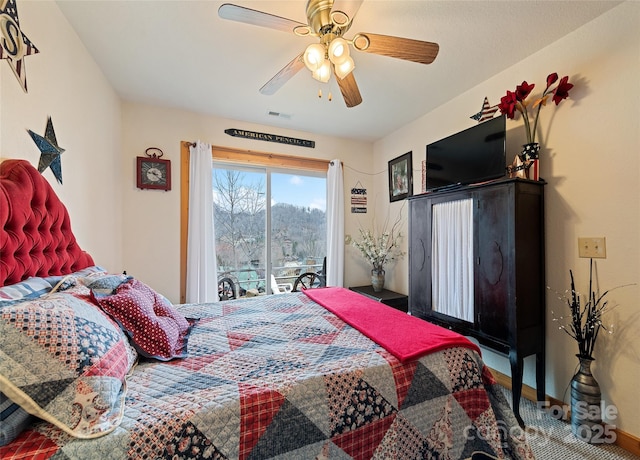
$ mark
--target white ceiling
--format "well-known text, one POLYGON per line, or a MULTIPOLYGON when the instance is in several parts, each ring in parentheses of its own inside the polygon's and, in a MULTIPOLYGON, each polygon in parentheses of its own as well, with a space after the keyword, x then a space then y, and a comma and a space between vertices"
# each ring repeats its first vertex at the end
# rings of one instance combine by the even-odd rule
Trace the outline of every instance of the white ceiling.
MULTIPOLYGON (((424 65, 381 56, 352 51, 356 66, 354 74, 364 101, 354 108, 346 108, 335 80, 323 85, 313 80, 306 68, 299 72, 274 95, 266 97, 257 91, 274 75, 315 39, 222 19, 217 15, 220 1, 122 1, 56 0, 62 11, 119 95, 125 100, 177 108, 258 124, 367 141, 377 140, 551 43, 618 4, 614 0, 560 1, 503 1, 365 0, 357 14, 347 38, 358 32, 370 32, 436 42, 440 45, 439 55, 431 65, 424 65), (291 118, 272 116, 269 112, 285 114, 291 118), (334 95, 330 103, 325 96, 330 90, 334 95), (317 98, 320 87, 325 97, 317 98)), ((305 23, 305 0, 271 1, 232 0, 236 4, 305 23)))

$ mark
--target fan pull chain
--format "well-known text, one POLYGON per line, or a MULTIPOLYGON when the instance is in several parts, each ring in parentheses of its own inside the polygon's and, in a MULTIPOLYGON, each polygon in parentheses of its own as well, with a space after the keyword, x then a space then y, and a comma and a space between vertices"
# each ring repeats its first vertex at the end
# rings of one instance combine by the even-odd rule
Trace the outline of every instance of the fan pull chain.
MULTIPOLYGON (((331 91, 329 91, 327 98, 329 102, 331 102, 333 98, 331 91)), ((320 88, 318 91, 318 98, 322 99, 322 91, 320 88)))

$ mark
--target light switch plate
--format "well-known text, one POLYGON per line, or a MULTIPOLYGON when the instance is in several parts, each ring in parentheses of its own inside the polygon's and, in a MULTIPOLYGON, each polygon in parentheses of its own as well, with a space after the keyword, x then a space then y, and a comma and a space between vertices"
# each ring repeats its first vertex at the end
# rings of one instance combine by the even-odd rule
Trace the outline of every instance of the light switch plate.
POLYGON ((605 237, 578 237, 579 257, 584 258, 606 258, 606 242, 605 237))

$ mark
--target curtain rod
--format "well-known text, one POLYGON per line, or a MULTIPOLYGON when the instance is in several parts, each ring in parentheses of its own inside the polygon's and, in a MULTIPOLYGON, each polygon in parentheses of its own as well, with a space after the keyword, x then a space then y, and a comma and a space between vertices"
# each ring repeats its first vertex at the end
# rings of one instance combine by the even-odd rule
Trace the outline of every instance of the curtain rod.
MULTIPOLYGON (((196 142, 186 142, 188 146, 193 147, 197 146, 196 145, 196 142)), ((334 162, 333 160, 328 163, 332 166, 334 166, 334 162)), ((342 161, 338 162, 342 165, 342 161)))

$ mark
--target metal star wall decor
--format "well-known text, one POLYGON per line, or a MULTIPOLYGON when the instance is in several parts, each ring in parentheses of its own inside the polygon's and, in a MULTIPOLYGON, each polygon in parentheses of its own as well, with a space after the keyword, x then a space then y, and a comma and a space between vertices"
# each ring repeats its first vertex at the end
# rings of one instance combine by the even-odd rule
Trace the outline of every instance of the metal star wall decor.
POLYGON ((66 150, 58 146, 51 118, 49 116, 44 137, 29 130, 28 131, 33 140, 36 144, 41 152, 41 154, 38 166, 38 171, 42 173, 49 167, 50 167, 57 181, 62 185, 61 158, 61 154, 66 150))
POLYGON ((481 122, 494 117, 495 114, 498 110, 498 105, 490 106, 487 96, 486 98, 485 96, 481 111, 469 117, 479 122, 481 122))
POLYGON ((24 57, 40 52, 23 33, 20 29, 18 15, 16 0, 0 0, 0 59, 6 59, 21 85, 24 91, 27 92, 26 72, 24 62, 24 57))

